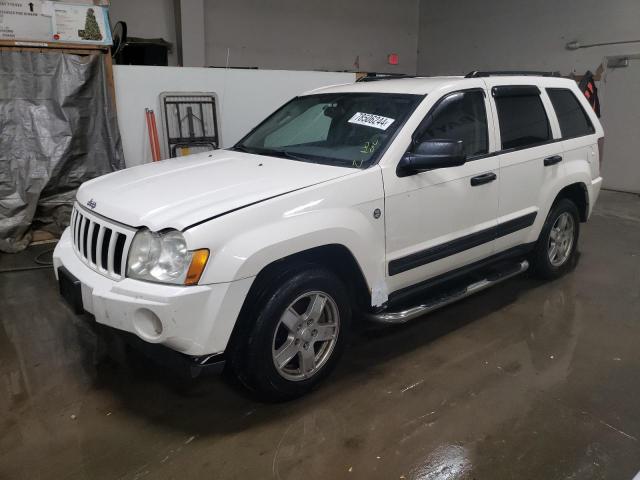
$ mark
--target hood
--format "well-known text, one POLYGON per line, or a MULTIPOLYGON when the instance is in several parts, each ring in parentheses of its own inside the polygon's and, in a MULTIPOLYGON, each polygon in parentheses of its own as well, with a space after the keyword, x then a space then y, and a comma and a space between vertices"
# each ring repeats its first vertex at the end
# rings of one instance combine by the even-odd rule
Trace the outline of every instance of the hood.
POLYGON ((280 195, 356 172, 353 168, 331 166, 224 150, 165 160, 130 168, 109 174, 84 183, 78 191, 77 200, 81 205, 105 217, 133 227, 145 226, 156 231, 165 228, 183 229, 198 222, 280 195))

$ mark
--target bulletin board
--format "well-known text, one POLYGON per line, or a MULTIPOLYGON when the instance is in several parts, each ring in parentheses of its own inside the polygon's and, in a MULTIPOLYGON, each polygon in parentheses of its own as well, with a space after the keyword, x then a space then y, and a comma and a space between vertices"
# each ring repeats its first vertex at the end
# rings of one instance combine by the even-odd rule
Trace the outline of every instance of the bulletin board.
POLYGON ((109 46, 112 42, 107 6, 90 3, 86 4, 45 0, 0 0, 0 41, 33 42, 53 42, 109 46))

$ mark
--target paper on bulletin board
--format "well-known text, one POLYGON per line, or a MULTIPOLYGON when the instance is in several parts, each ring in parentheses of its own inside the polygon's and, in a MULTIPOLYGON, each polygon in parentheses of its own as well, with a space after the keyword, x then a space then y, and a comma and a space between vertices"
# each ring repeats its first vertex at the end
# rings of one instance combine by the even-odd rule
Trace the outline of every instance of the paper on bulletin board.
POLYGON ((38 0, 0 0, 0 40, 52 40, 52 19, 50 15, 46 15, 42 9, 43 3, 49 3, 38 0))
POLYGON ((84 43, 107 45, 112 44, 107 7, 102 6, 70 4, 45 0, 0 0, 0 40, 84 43))
POLYGON ((62 4, 56 2, 53 7, 53 31, 54 40, 64 42, 89 43, 110 45, 112 43, 107 11, 106 7, 62 4))

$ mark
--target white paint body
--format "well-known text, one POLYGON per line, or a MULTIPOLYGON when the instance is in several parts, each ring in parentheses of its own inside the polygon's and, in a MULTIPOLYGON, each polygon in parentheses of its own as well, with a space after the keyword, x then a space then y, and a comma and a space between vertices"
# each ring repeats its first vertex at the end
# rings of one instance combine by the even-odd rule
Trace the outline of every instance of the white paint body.
POLYGON ((442 77, 371 82, 325 88, 322 92, 394 92, 426 95, 377 164, 364 170, 322 165, 223 150, 131 168, 84 183, 77 193, 77 208, 85 211, 90 199, 97 203, 91 215, 135 229, 145 227, 155 231, 171 228, 183 231, 189 250, 209 248, 211 255, 198 286, 168 286, 125 278, 116 281, 92 269, 76 253, 67 230, 53 253, 55 269, 63 265, 81 281, 85 309, 94 314, 97 322, 134 333, 149 342, 163 344, 189 355, 223 353, 251 285, 260 271, 274 261, 315 247, 336 244, 346 247, 355 259, 371 293, 371 306, 383 306, 388 294, 516 246, 536 241, 555 196, 564 186, 582 183, 589 196, 589 214, 600 190, 597 139, 603 136, 602 127, 573 82, 559 78, 525 77, 474 78, 442 77), (459 165, 400 178, 396 173, 398 162, 407 149, 417 125, 443 95, 470 87, 486 90, 490 156, 459 165), (500 154, 500 133, 490 88, 494 85, 539 85, 554 137, 553 143, 500 154), (531 212, 538 212, 534 224, 497 239, 395 275, 389 275, 388 262, 494 226, 531 212), (597 131, 592 135, 561 141, 558 121, 543 88, 548 87, 570 88, 577 94, 597 131), (153 311, 163 324, 161 335, 148 335, 144 330, 145 310, 153 311), (472 189, 469 178, 492 171, 498 180, 472 189), (559 154, 564 158, 560 164, 544 168, 542 158, 559 154), (377 220, 372 213, 378 208, 384 213, 377 220))

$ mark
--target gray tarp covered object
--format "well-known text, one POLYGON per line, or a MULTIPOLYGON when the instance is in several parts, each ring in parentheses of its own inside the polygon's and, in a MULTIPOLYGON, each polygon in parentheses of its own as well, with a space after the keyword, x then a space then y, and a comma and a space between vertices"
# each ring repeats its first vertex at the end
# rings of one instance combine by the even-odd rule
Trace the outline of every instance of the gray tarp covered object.
POLYGON ((101 54, 77 55, 48 51, 6 51, 0 51, 0 251, 15 252, 25 249, 31 239, 32 225, 59 235, 67 224, 76 191, 82 182, 124 167, 124 161, 115 110, 108 91, 104 64, 101 54))

